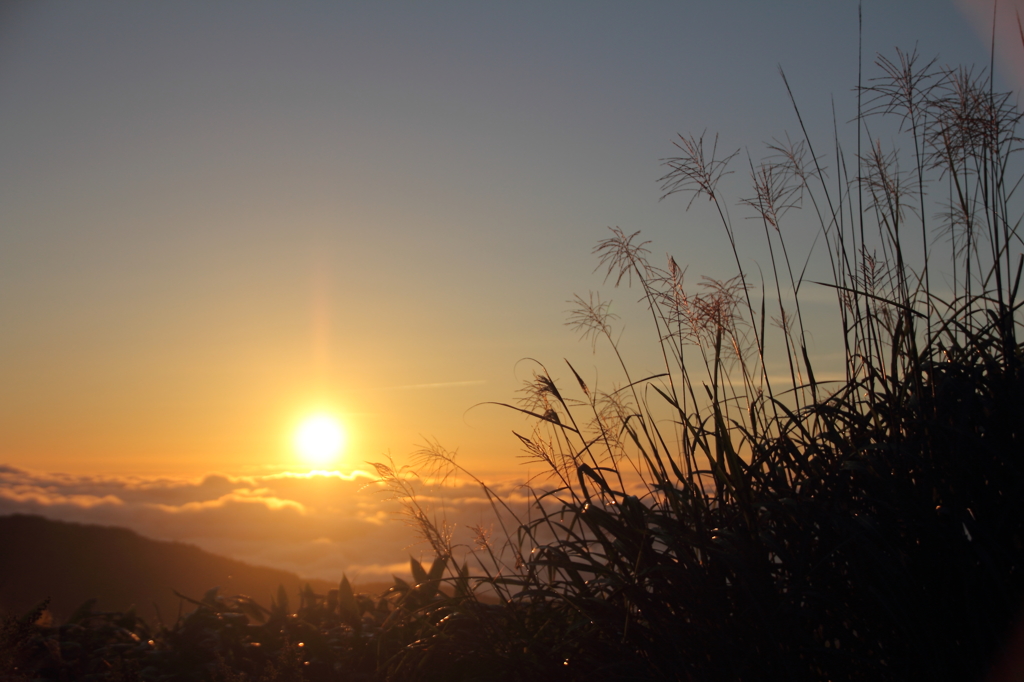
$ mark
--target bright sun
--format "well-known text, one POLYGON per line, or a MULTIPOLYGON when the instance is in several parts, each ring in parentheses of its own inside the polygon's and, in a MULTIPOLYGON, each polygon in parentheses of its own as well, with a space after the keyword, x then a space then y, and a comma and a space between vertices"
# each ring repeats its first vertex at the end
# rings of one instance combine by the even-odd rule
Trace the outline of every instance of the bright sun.
POLYGON ((325 415, 315 415, 304 420, 300 425, 295 436, 295 444, 298 450, 307 462, 311 464, 324 465, 331 463, 343 448, 345 441, 345 434, 343 428, 335 418, 325 415))

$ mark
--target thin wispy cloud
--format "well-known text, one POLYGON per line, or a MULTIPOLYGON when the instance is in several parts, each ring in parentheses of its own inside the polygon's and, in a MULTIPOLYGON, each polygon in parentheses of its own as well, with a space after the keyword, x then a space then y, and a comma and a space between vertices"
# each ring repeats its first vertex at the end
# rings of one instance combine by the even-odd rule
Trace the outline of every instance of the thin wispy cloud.
POLYGON ((485 384, 486 380, 470 380, 468 381, 443 382, 403 385, 386 387, 382 390, 410 390, 433 389, 451 388, 481 385, 485 384))

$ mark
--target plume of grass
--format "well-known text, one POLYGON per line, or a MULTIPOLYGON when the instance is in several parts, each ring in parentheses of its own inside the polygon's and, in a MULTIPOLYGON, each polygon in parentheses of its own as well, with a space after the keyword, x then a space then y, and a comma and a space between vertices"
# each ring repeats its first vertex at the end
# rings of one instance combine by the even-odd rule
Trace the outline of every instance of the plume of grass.
MULTIPOLYGON (((589 385, 569 363, 573 381, 563 387, 541 363, 515 409, 534 420, 531 433, 517 434, 527 459, 547 466, 551 477, 531 488, 534 504, 527 518, 517 517, 485 486, 495 510, 506 520, 504 545, 483 542, 476 584, 489 584, 503 604, 490 617, 525 654, 497 657, 547 679, 920 679, 976 677, 999 650, 1024 595, 1024 377, 1021 372, 1019 284, 1024 263, 1013 160, 1019 150, 1018 114, 1008 95, 993 92, 990 73, 944 68, 898 50, 894 59, 879 57, 880 76, 859 89, 858 140, 891 120, 911 151, 909 157, 875 139, 849 156, 836 141, 835 182, 829 179, 793 101, 803 138, 770 143, 765 161, 748 160, 754 192, 737 202, 761 221, 770 259, 769 287, 755 287, 745 271, 721 182, 734 158, 698 137, 679 137, 679 156, 664 160, 663 192, 711 201, 735 258, 737 274, 687 287, 675 259, 657 267, 639 234, 616 229, 594 249, 608 282, 638 288, 654 326, 661 369, 652 376, 634 376, 618 345, 608 303, 597 296, 576 297, 569 321, 585 341, 608 348, 621 370, 621 383, 608 389, 589 385), (809 285, 832 289, 843 328, 845 380, 831 385, 816 381, 799 294, 809 285), (810 283, 786 242, 789 217, 808 205, 818 226, 833 279, 810 283), (775 352, 789 367, 788 385, 773 386, 766 367, 775 352)), ((424 455, 433 466, 457 466, 450 454, 438 449, 424 455)))

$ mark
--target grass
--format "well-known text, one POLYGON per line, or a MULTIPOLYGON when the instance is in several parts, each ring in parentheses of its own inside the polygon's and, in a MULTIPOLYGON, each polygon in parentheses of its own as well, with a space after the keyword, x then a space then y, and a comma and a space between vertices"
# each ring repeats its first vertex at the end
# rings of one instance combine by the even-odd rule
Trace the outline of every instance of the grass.
MULTIPOLYGON (((1022 350, 1018 338, 1022 257, 1015 165, 1019 116, 1008 95, 995 92, 988 72, 942 68, 899 50, 894 58, 878 57, 879 76, 858 87, 857 153, 848 155, 834 136, 833 173, 827 174, 793 102, 804 137, 771 143, 762 162, 720 152, 717 140, 680 136, 661 180, 664 195, 709 201, 735 258, 735 274, 688 287, 674 258, 656 266, 640 236, 617 229, 594 250, 609 282, 638 289, 655 331, 652 346, 663 367, 652 376, 634 376, 619 347, 607 301, 578 298, 569 321, 586 339, 604 345, 621 367, 620 383, 606 390, 588 386, 574 367, 567 387, 541 366, 514 408, 533 419, 533 432, 519 436, 527 459, 544 465, 550 478, 529 488, 534 500, 528 519, 514 513, 483 484, 505 529, 504 543, 483 542, 474 579, 502 596, 505 622, 492 641, 435 634, 436 646, 469 651, 512 679, 976 679, 982 676, 1004 644, 1024 597, 1024 483, 1022 350), (845 377, 835 384, 818 383, 808 348, 801 295, 811 284, 832 290, 842 331, 845 377), (760 221, 771 261, 766 276, 754 278, 745 269, 721 180, 741 163, 750 170, 751 194, 737 200, 760 221), (786 242, 787 226, 798 208, 816 217, 832 281, 810 283, 786 242), (870 136, 875 127, 893 132, 905 153, 870 136), (768 368, 773 359, 788 367, 788 381, 772 382, 768 368), (502 652, 514 632, 527 660, 502 652)), ((449 530, 416 505, 414 492, 398 489, 439 557, 458 555, 449 530)), ((452 454, 436 446, 424 453, 426 473, 435 478, 462 469, 452 454)), ((427 656, 427 647, 400 654, 408 662, 427 656)))
MULTIPOLYGON (((226 679, 565 680, 836 680, 981 679, 1001 652, 1024 596, 1024 387, 1019 340, 1022 249, 1015 169, 1020 115, 985 72, 938 67, 909 52, 877 60, 878 77, 857 85, 856 150, 843 150, 838 129, 830 142, 831 172, 798 116, 802 137, 772 142, 761 162, 719 151, 717 139, 680 136, 661 180, 664 196, 709 202, 735 258, 736 272, 688 287, 674 258, 656 265, 638 234, 615 229, 594 251, 609 282, 638 290, 654 331, 650 349, 662 365, 653 375, 633 373, 618 343, 609 304, 598 297, 577 298, 568 323, 619 363, 619 384, 590 387, 570 363, 567 387, 541 365, 512 408, 530 417, 532 429, 518 436, 528 461, 542 464, 548 477, 531 482, 528 512, 515 509, 477 478, 496 514, 497 539, 479 530, 475 547, 459 546, 447 522, 420 503, 413 480, 391 462, 376 464, 381 479, 407 506, 412 522, 438 556, 430 568, 413 562, 414 585, 402 582, 378 600, 353 594, 346 581, 331 595, 304 594, 294 615, 283 592, 269 609, 210 593, 190 617, 158 635, 160 670, 117 668, 137 679, 226 679), (816 380, 801 297, 811 285, 832 291, 843 344, 843 379, 831 384, 816 380), (829 280, 813 284, 785 236, 799 214, 816 219, 829 280), (770 257, 762 277, 744 270, 740 240, 727 207, 738 202, 759 221, 770 257), (750 174, 750 195, 728 200, 722 178, 739 167, 750 174), (891 130, 901 148, 881 144, 871 130, 891 130), (785 366, 787 379, 776 382, 768 368, 785 366), (187 653, 202 659, 173 668, 187 653)), ((4 624, 4 661, 46 658, 48 630, 13 619, 4 624)), ((437 480, 464 470, 453 454, 434 444, 421 452, 420 473, 437 480)), ((114 680, 112 667, 94 673, 114 680)))

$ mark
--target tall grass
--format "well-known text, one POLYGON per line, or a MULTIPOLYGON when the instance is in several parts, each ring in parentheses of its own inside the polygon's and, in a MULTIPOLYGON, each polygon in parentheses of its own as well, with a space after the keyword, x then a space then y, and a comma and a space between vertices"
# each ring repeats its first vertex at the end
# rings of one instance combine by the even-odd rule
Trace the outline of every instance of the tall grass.
MULTIPOLYGON (((432 651, 458 651, 468 667, 512 679, 976 679, 999 652, 1024 596, 1024 386, 1021 367, 1019 288, 1023 263, 1016 167, 1018 114, 1008 94, 995 92, 990 71, 943 67, 899 51, 877 60, 878 76, 857 86, 856 153, 842 148, 838 126, 829 144, 829 173, 793 99, 801 136, 772 141, 762 161, 720 152, 717 139, 680 135, 660 181, 664 196, 709 201, 735 258, 734 274, 688 286, 675 259, 656 265, 639 234, 616 229, 593 250, 610 282, 638 289, 654 330, 652 345, 662 366, 653 376, 633 374, 618 342, 609 305, 598 297, 577 298, 569 320, 585 339, 604 346, 620 364, 620 383, 610 388, 589 386, 570 363, 571 385, 560 384, 541 366, 514 408, 532 418, 532 432, 518 435, 528 460, 541 463, 551 476, 529 488, 533 503, 528 514, 517 513, 481 482, 506 533, 500 542, 480 536, 478 547, 460 567, 450 531, 421 507, 394 468, 381 465, 381 475, 409 505, 424 536, 446 562, 460 597, 435 608, 425 639, 394 657, 405 679, 442 677, 440 670, 423 664, 432 651), (811 287, 833 291, 845 358, 841 382, 816 381, 802 296, 811 287), (786 235, 798 209, 816 221, 830 280, 812 283, 786 235), (741 240, 726 208, 737 202, 759 220, 768 251, 763 276, 745 270, 741 240), (726 197, 722 177, 741 168, 750 175, 749 196, 726 197), (500 606, 485 608, 469 583, 496 593, 500 606), (871 136, 873 128, 893 131, 894 144, 871 136), (786 381, 771 379, 772 362, 786 367, 786 381)), ((461 468, 452 454, 435 446, 421 454, 433 477, 461 468)))

